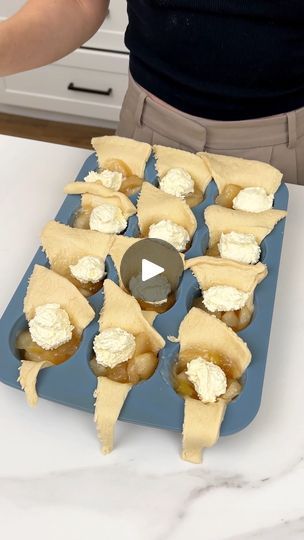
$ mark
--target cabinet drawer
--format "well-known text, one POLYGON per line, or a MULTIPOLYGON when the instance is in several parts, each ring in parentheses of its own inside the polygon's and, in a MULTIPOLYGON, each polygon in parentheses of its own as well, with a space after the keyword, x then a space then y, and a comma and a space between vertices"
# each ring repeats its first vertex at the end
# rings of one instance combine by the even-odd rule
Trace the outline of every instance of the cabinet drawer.
POLYGON ((118 121, 122 101, 127 88, 128 80, 128 55, 104 53, 92 51, 77 51, 59 62, 42 68, 8 77, 2 80, 2 90, 0 94, 0 100, 6 104, 45 110, 56 112, 96 118, 114 121, 118 121))

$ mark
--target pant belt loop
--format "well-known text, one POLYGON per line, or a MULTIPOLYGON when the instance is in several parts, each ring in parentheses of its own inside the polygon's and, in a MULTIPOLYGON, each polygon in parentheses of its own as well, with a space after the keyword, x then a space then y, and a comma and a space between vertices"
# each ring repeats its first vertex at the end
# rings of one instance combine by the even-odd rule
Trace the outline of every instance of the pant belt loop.
POLYGON ((288 135, 288 148, 290 149, 295 148, 297 140, 296 119, 296 115, 295 111, 289 111, 291 112, 287 112, 288 135))
POLYGON ((141 91, 138 97, 138 102, 136 107, 135 116, 135 120, 138 127, 141 127, 142 123, 142 115, 144 107, 144 106, 147 96, 145 93, 146 92, 141 91))

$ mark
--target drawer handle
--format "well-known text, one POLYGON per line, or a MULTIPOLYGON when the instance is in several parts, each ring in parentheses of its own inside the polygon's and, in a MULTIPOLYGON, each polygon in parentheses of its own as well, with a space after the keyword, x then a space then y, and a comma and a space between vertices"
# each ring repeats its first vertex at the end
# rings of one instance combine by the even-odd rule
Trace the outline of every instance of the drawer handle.
POLYGON ((84 92, 89 93, 102 95, 106 96, 110 96, 112 93, 112 88, 108 88, 108 90, 99 90, 81 87, 75 86, 73 82, 70 82, 67 88, 68 90, 84 92))

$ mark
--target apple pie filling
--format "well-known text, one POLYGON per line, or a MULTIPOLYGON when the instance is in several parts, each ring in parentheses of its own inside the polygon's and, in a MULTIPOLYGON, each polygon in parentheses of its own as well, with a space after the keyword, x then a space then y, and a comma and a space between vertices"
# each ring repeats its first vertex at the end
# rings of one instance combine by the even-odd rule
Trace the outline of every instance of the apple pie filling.
POLYGON ((47 361, 53 364, 58 365, 63 363, 74 355, 78 348, 81 340, 81 335, 74 329, 72 333, 72 338, 67 342, 56 348, 51 350, 47 350, 37 344, 32 338, 28 329, 20 333, 16 341, 16 349, 20 351, 20 356, 22 360, 27 360, 35 362, 47 361))
POLYGON ((224 188, 222 192, 217 196, 215 200, 215 204, 228 208, 232 209, 233 207, 233 201, 234 199, 239 193, 242 189, 242 187, 234 184, 227 184, 224 188))
MULTIPOLYGON (((140 333, 136 337, 121 329, 113 328, 115 329, 108 329, 100 333, 94 340, 94 350, 96 354, 90 361, 90 366, 96 377, 106 377, 116 382, 136 384, 141 381, 149 379, 153 375, 158 363, 158 358, 149 348, 149 343, 144 333, 140 333), (116 346, 116 355, 122 355, 122 346, 119 351, 117 345, 119 338, 113 332, 125 333, 123 337, 129 340, 128 349, 126 356, 130 356, 128 359, 117 364, 111 359, 109 362, 110 348, 114 351, 116 346), (113 334, 113 340, 112 344, 110 333, 106 338, 102 346, 103 348, 104 358, 100 358, 98 351, 101 348, 95 340, 110 330, 113 334), (134 344, 132 347, 132 340, 134 344)), ((125 349, 128 347, 125 344, 125 349)))
POLYGON ((115 172, 121 173, 122 177, 123 177, 121 185, 119 190, 127 196, 133 195, 138 192, 141 188, 143 180, 137 176, 132 174, 132 172, 128 166, 124 161, 117 159, 108 159, 103 165, 103 170, 106 169, 115 172))
POLYGON ((239 332, 245 328, 250 324, 253 314, 253 310, 246 305, 241 308, 236 310, 226 311, 218 311, 212 312, 208 310, 205 306, 203 302, 203 297, 201 296, 194 299, 192 307, 196 307, 201 309, 210 315, 214 315, 228 326, 232 328, 235 332, 239 332))
POLYGON ((198 349, 191 349, 191 348, 180 353, 173 369, 173 384, 175 391, 183 397, 189 397, 206 402, 211 402, 225 394, 226 390, 229 386, 231 381, 236 379, 236 373, 234 365, 230 358, 214 350, 198 349), (191 382, 190 378, 191 377, 190 368, 192 362, 200 363, 205 363, 207 367, 212 368, 212 364, 219 368, 215 374, 213 384, 215 393, 211 399, 210 392, 211 377, 207 375, 205 383, 205 389, 206 395, 199 395, 198 391, 198 386, 191 382))

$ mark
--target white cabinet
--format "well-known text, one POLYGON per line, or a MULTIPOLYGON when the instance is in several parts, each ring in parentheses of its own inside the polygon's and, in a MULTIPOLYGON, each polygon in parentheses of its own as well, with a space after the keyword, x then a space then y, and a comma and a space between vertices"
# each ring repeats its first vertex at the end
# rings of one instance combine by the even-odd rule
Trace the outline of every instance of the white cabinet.
POLYGON ((12 105, 100 119, 118 121, 121 104, 127 87, 128 56, 121 54, 96 51, 78 50, 57 63, 38 69, 8 77, 3 79, 0 89, 0 100, 7 105, 12 105))
MULTIPOLYGON (((124 44, 124 33, 128 22, 127 15, 127 0, 111 0, 110 2, 108 14, 102 26, 90 40, 84 44, 85 47, 89 47, 114 51, 121 51, 126 52, 127 50, 124 44)), ((8 17, 12 15, 26 3, 25 0, 0 0, 0 20, 8 17)))
MULTIPOLYGON (((111 0, 108 15, 100 30, 81 48, 59 61, 45 67, 0 79, 0 106, 18 107, 45 112, 56 113, 100 120, 117 122, 122 102, 128 83, 128 54, 123 42, 125 29, 127 24, 126 0, 111 0)), ((10 16, 24 4, 24 0, 0 0, 0 20, 10 16)))

